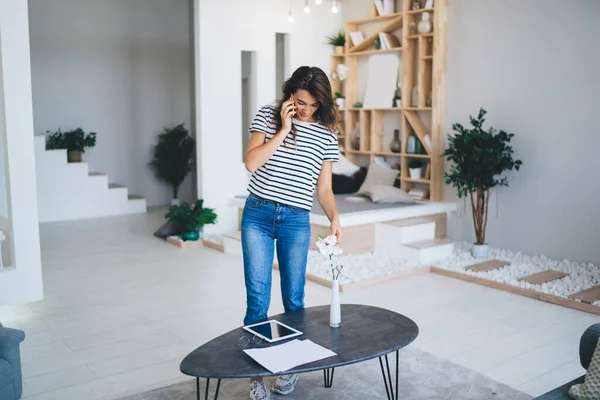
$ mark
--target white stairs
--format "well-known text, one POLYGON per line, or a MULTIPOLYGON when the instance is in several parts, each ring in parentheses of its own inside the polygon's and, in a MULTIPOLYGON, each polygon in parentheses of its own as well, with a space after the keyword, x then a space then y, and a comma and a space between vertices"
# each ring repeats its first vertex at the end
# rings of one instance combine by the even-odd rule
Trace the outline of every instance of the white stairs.
POLYGON ((396 255, 403 258, 423 264, 427 264, 450 257, 453 253, 454 245, 450 240, 435 237, 435 221, 420 219, 416 219, 397 222, 377 223, 375 227, 375 251, 378 252, 396 255))
POLYGON ((144 213, 147 209, 146 200, 142 197, 130 194, 125 186, 109 182, 107 175, 95 172, 90 172, 86 162, 76 163, 67 163, 67 150, 45 150, 45 136, 40 135, 35 137, 36 174, 38 198, 39 222, 49 222, 112 216, 139 213, 144 213))

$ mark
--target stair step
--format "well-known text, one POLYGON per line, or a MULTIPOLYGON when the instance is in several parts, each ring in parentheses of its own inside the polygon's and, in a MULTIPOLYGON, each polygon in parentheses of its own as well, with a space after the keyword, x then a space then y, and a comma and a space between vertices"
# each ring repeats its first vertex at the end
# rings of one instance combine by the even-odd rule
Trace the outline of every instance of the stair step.
POLYGON ((128 194, 128 199, 131 200, 142 200, 145 199, 141 196, 134 194, 128 194))
POLYGON ((548 270, 541 272, 522 277, 518 278, 519 281, 525 281, 532 284, 542 284, 568 276, 569 275, 561 271, 551 270, 548 270))
POLYGON ((241 231, 238 231, 230 233, 224 235, 224 237, 235 240, 240 241, 241 241, 241 231))
POLYGON ((577 299, 583 302, 591 304, 596 301, 600 300, 600 286, 596 286, 589 289, 570 295, 568 298, 577 299))
POLYGON ((423 249, 435 248, 436 247, 443 246, 453 243, 449 239, 441 238, 436 238, 432 239, 413 242, 407 243, 404 245, 411 248, 422 250, 423 249))
POLYGON ((125 188, 126 188, 126 186, 116 183, 109 183, 108 187, 110 188, 108 189, 125 188))
POLYGON ((505 266, 510 265, 510 262, 501 260, 491 260, 481 263, 473 264, 466 267, 466 269, 477 272, 484 272, 500 268, 505 266))
POLYGON ((106 176, 106 174, 99 172, 89 172, 88 175, 91 176, 106 176))

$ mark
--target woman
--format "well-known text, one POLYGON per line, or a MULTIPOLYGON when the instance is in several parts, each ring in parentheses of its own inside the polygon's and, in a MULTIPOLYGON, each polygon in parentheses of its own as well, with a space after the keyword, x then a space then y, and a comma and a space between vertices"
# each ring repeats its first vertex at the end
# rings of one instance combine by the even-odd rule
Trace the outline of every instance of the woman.
MULTIPOLYGON (((331 85, 326 75, 320 68, 303 66, 297 69, 284 85, 282 99, 274 106, 261 107, 250 128, 251 135, 245 155, 245 166, 252 175, 248 188, 249 193, 242 215, 242 242, 247 300, 247 308, 244 324, 248 325, 267 318, 270 303, 272 267, 276 241, 276 248, 281 280, 281 291, 284 308, 286 312, 302 309, 304 305, 305 276, 308 252, 311 239, 309 216, 316 187, 318 201, 330 221, 332 234, 340 241, 342 235, 331 184, 332 174, 332 163, 339 160, 337 137, 335 133, 336 111, 331 94, 331 85)), ((298 379, 297 375, 288 375, 279 376, 272 390, 280 394, 287 394, 293 391, 298 379)), ((270 393, 262 379, 253 379, 250 384, 250 398, 254 400, 271 399, 270 393)))

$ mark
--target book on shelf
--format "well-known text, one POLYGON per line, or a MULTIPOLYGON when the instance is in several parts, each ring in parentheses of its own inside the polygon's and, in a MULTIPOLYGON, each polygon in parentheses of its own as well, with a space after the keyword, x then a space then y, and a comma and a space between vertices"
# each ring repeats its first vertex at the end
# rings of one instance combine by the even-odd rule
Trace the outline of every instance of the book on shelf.
POLYGON ((389 15, 394 13, 395 11, 395 4, 394 0, 374 0, 374 3, 377 10, 378 15, 381 16, 389 15))
POLYGON ((392 49, 396 48, 401 47, 401 45, 399 39, 395 36, 391 34, 385 32, 381 32, 379 33, 379 37, 381 44, 381 48, 384 49, 392 49))
POLYGON ((431 177, 431 164, 429 163, 427 163, 425 175, 425 178, 423 179, 429 180, 431 177))
POLYGON ((356 46, 360 44, 365 39, 363 33, 360 31, 356 31, 354 32, 350 32, 350 37, 354 46, 356 46))
POLYGON ((374 3, 375 5, 379 16, 381 16, 385 15, 384 12, 383 0, 374 0, 374 3))

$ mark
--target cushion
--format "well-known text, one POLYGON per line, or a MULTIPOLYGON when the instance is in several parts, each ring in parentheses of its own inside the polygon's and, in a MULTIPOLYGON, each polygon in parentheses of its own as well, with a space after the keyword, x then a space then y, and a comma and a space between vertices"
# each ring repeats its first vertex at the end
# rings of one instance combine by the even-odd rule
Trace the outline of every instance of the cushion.
POLYGON ((339 155, 339 160, 337 163, 333 163, 332 170, 332 174, 342 175, 350 177, 360 170, 359 166, 354 164, 347 158, 341 153, 339 155))
POLYGON ((173 225, 168 222, 166 222, 154 233, 154 237, 155 236, 164 240, 165 240, 170 236, 176 236, 181 234, 185 232, 185 228, 178 227, 173 225))
POLYGON ((382 167, 373 162, 369 166, 365 180, 358 191, 359 194, 365 194, 369 192, 373 186, 382 185, 388 186, 392 187, 397 176, 400 172, 399 170, 391 169, 382 167))
POLYGON ((403 190, 392 186, 384 185, 375 185, 370 188, 368 194, 373 202, 378 203, 415 203, 414 199, 410 196, 403 190))
POLYGON ((576 400, 595 400, 600 399, 600 338, 599 338, 583 383, 574 385, 569 390, 569 395, 576 400))
POLYGON ((360 168, 356 173, 351 176, 342 175, 336 174, 332 174, 332 189, 334 194, 347 194, 356 193, 362 184, 366 176, 367 170, 366 168, 360 168))

